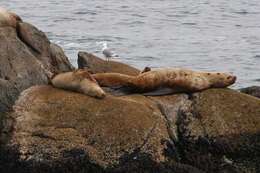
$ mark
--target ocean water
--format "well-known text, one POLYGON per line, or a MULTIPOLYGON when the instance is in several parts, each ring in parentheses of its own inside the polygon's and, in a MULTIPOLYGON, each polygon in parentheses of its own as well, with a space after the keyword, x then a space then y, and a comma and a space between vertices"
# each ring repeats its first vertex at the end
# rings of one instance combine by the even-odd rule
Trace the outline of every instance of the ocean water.
POLYGON ((109 47, 114 49, 116 53, 120 56, 117 60, 134 66, 138 68, 143 68, 146 66, 155 67, 178 67, 191 68, 195 70, 218 71, 231 72, 237 76, 238 80, 234 87, 237 88, 260 84, 260 0, 220 0, 216 1, 204 0, 195 1, 191 0, 104 0, 46 0, 42 1, 34 0, 0 0, 0 6, 10 9, 20 15, 25 21, 33 24, 46 33, 50 40, 62 46, 73 65, 77 66, 77 55, 78 51, 85 51, 94 53, 102 57, 101 50, 101 46, 95 43, 102 41, 106 41, 109 47))

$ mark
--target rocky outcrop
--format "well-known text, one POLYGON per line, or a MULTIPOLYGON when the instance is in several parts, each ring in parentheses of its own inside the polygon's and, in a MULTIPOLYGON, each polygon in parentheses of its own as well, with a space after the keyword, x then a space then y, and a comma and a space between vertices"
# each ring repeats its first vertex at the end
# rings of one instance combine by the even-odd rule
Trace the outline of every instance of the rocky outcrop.
POLYGON ((12 105, 18 96, 21 91, 33 85, 38 84, 48 84, 48 78, 44 68, 39 60, 37 60, 24 43, 17 37, 16 30, 10 27, 2 27, 0 30, 0 62, 1 66, 0 71, 0 111, 2 112, 6 111, 11 108, 12 105))
MULTIPOLYGON (((211 89, 201 92, 190 94, 185 93, 163 96, 146 96, 124 92, 115 97, 113 91, 104 99, 97 99, 82 94, 54 88, 48 84, 49 78, 56 73, 69 71, 73 69, 62 49, 49 41, 45 34, 30 24, 20 22, 17 28, 11 27, 0 27, 0 165, 0 172, 39 173, 51 172, 55 173, 102 172, 129 172, 151 172, 200 173, 204 172, 213 173, 232 173, 236 172, 255 173, 260 172, 260 99, 229 89, 211 89)), ((124 64, 112 61, 107 62, 89 53, 79 52, 79 68, 85 68, 94 73, 105 72, 114 72, 132 75, 139 75, 139 70, 124 64)))
POLYGON ((79 172, 83 171, 100 172, 151 172, 175 170, 179 172, 200 172, 198 169, 173 162, 174 153, 164 119, 159 110, 150 100, 140 95, 136 95, 119 97, 109 96, 102 100, 95 99, 91 97, 76 93, 56 89, 50 86, 35 86, 23 92, 15 106, 14 112, 9 115, 14 121, 13 132, 5 148, 8 148, 9 155, 6 159, 5 163, 11 165, 8 169, 19 172, 25 170, 30 172, 34 170, 46 172, 79 172), (18 161, 21 167, 10 167, 18 161))
POLYGON ((216 172, 226 168, 239 170, 245 172, 259 172, 260 155, 259 151, 260 143, 260 100, 229 89, 211 89, 206 91, 192 95, 190 105, 184 109, 181 110, 177 121, 178 131, 178 138, 180 149, 185 162, 209 172, 216 172))
POLYGON ((171 171, 180 172, 224 172, 231 173, 236 172, 257 173, 259 169, 259 152, 260 140, 259 136, 260 128, 259 122, 260 108, 260 103, 259 99, 228 89, 213 89, 190 95, 182 94, 154 97, 146 97, 139 94, 116 97, 111 95, 101 100, 77 93, 56 89, 50 86, 34 86, 24 91, 15 105, 13 112, 7 114, 3 125, 5 134, 5 144, 0 153, 6 153, 0 160, 2 167, 11 171, 44 172, 78 172, 82 171, 99 172, 167 172, 171 171))
POLYGON ((71 71, 73 68, 66 57, 63 52, 58 46, 51 44, 45 34, 33 26, 26 23, 20 22, 17 29, 12 27, 0 27, 0 62, 1 66, 0 71, 0 112, 4 112, 11 109, 11 107, 21 91, 31 86, 39 84, 48 84, 48 78, 52 76, 53 73, 57 73, 65 71, 71 71))
POLYGON ((260 98, 260 86, 253 86, 249 87, 240 89, 240 92, 250 95, 255 97, 260 98))
POLYGON ((69 61, 68 57, 65 54, 62 48, 56 44, 55 43, 51 43, 50 46, 50 51, 51 63, 54 68, 55 66, 55 69, 56 73, 67 72, 73 70, 74 70, 74 68, 69 61))
POLYGON ((134 76, 139 74, 140 72, 139 70, 126 64, 114 61, 106 61, 99 58, 92 54, 85 52, 79 52, 78 55, 78 68, 83 69, 83 68, 88 70, 93 73, 100 73, 109 72, 120 73, 134 76))
POLYGON ((18 24, 18 34, 20 39, 24 42, 39 61, 43 64, 45 68, 49 70, 53 73, 57 73, 71 71, 73 68, 63 51, 62 48, 55 44, 50 42, 46 35, 41 31, 34 26, 28 23, 22 22, 18 24))

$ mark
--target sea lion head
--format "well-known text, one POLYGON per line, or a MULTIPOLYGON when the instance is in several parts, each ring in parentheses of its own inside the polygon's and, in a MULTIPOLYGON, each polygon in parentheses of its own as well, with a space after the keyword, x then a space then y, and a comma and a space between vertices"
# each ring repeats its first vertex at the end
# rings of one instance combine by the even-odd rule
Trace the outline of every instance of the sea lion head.
POLYGON ((228 73, 206 73, 207 77, 209 80, 211 87, 220 88, 226 87, 235 83, 236 79, 236 76, 233 75, 228 73))
POLYGON ((81 88, 80 89, 87 95, 92 96, 98 98, 104 98, 106 94, 105 93, 102 88, 98 85, 97 81, 90 75, 88 71, 83 69, 79 69, 74 72, 74 75, 80 80, 81 80, 80 84, 81 88))
POLYGON ((94 97, 99 98, 104 98, 106 95, 102 88, 94 81, 93 81, 89 79, 85 79, 81 81, 81 89, 84 94, 94 97))

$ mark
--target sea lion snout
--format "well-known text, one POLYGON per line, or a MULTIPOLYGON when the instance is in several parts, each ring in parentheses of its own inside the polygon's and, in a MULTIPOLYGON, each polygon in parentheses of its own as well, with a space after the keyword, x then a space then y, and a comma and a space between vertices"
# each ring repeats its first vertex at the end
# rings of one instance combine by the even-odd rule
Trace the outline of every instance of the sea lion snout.
POLYGON ((227 78, 231 83, 232 84, 236 82, 237 77, 232 75, 228 76, 227 78))
POLYGON ((96 98, 102 99, 106 97, 106 94, 102 88, 96 84, 95 84, 89 92, 88 90, 88 95, 91 95, 96 98))
POLYGON ((98 98, 102 99, 106 97, 106 95, 104 91, 103 90, 99 92, 96 96, 96 98, 98 98))
POLYGON ((237 77, 233 75, 229 74, 226 78, 227 82, 230 84, 234 84, 236 81, 237 77))

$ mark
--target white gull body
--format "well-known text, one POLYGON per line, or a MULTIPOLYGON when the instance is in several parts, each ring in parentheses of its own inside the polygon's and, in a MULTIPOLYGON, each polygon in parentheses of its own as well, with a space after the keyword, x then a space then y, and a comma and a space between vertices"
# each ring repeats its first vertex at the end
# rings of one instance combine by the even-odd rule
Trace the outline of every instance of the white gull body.
POLYGON ((118 57, 118 55, 114 53, 111 49, 109 49, 106 42, 104 42, 103 45, 102 52, 105 57, 106 57, 107 61, 109 61, 109 59, 114 57, 118 57))

